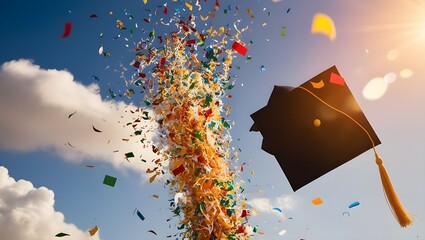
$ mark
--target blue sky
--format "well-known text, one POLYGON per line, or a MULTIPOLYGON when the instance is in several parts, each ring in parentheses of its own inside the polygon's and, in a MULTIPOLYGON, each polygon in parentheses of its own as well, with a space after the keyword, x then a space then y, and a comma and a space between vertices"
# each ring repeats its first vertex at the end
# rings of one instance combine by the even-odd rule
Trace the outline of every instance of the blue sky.
MULTIPOLYGON (((239 18, 241 27, 249 27, 240 37, 245 43, 251 42, 247 51, 252 58, 237 56, 233 63, 241 68, 232 72, 237 76, 236 87, 229 92, 233 98, 224 100, 232 107, 229 119, 235 122, 231 129, 232 147, 241 149, 239 163, 246 163, 241 179, 252 206, 258 213, 250 218, 250 224, 259 226, 264 235, 255 235, 254 239, 425 239, 424 205, 425 161, 425 74, 423 65, 425 58, 425 2, 420 0, 387 2, 382 0, 362 1, 270 1, 245 1, 220 1, 222 9, 232 6, 230 13, 207 23, 217 26, 231 24, 239 18), (398 226, 386 204, 373 154, 370 150, 294 193, 273 156, 261 150, 261 134, 248 131, 253 122, 249 115, 264 106, 274 85, 298 85, 335 64, 383 143, 377 149, 383 159, 400 199, 416 219, 413 225, 404 229, 398 226), (320 11, 335 20, 336 40, 331 42, 326 36, 310 32, 312 17, 320 11), (386 85, 386 92, 376 100, 370 100, 362 93, 373 78, 384 78, 389 73, 396 75, 395 81, 386 85), (311 200, 320 196, 325 203, 318 206, 311 205, 311 200), (361 202, 358 207, 348 209, 348 205, 355 201, 361 202), (408 68, 412 74, 404 77, 399 73, 408 68), (252 10, 253 20, 246 12, 247 7, 252 10), (286 36, 281 37, 281 29, 286 26, 286 36), (272 210, 273 206, 282 209, 282 213, 272 210), (288 232, 282 236, 277 233, 284 229, 288 232), (266 71, 259 71, 262 64, 266 71)), ((47 1, 2 2, 1 14, 0 65, 0 106, 2 111, 0 123, 0 167, 0 233, 1 239, 54 239, 54 234, 62 231, 73 233, 67 239, 163 239, 176 233, 176 219, 170 220, 169 199, 174 198, 161 182, 148 183, 143 169, 111 153, 115 149, 147 152, 136 144, 124 144, 119 140, 130 133, 121 126, 125 120, 125 104, 139 105, 124 97, 111 99, 107 89, 124 90, 120 74, 120 63, 127 67, 133 56, 126 44, 130 46, 154 27, 157 35, 169 31, 167 27, 144 23, 143 18, 159 19, 162 8, 157 7, 167 3, 171 14, 183 3, 168 1, 149 1, 145 6, 141 0, 112 1, 102 0, 76 1, 47 1), (116 19, 121 19, 128 26, 139 25, 132 37, 116 28, 116 19), (101 183, 106 174, 119 178, 114 189, 101 183), (72 22, 72 32, 68 38, 61 39, 65 22, 72 22), (100 228, 98 235, 90 238, 86 231, 96 225, 100 228), (136 207, 147 217, 143 222, 133 212, 136 207), (92 131, 92 124, 106 132, 100 137, 92 131), (107 58, 97 53, 101 46, 112 55, 107 58), (152 235, 149 230, 154 230, 159 236, 152 235), (98 18, 89 18, 94 13, 98 18), (67 119, 76 110, 76 115, 67 119)), ((211 7, 214 1, 207 1, 202 11, 211 7)), ((198 29, 204 27, 199 20, 198 29)))

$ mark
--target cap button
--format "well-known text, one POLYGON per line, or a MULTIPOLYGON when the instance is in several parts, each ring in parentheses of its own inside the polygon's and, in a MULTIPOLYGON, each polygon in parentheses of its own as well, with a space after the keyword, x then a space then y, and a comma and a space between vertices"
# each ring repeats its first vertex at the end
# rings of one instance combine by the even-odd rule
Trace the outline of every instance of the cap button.
POLYGON ((321 120, 319 119, 314 119, 313 124, 315 127, 320 127, 321 123, 321 120))

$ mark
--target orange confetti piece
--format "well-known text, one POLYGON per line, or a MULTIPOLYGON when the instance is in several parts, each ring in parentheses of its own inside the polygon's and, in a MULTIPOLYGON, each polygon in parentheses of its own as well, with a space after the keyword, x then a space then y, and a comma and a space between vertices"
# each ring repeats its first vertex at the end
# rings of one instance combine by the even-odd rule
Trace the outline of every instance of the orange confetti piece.
POLYGON ((321 80, 318 82, 314 82, 310 81, 310 83, 313 87, 314 88, 319 89, 323 87, 324 86, 324 82, 321 80))
POLYGON ((319 197, 317 198, 312 200, 311 202, 315 205, 319 205, 323 203, 323 200, 319 197))
POLYGON ((92 228, 93 229, 88 230, 88 231, 91 237, 92 236, 96 234, 98 230, 98 226, 97 225, 92 228))
POLYGON ((149 182, 152 183, 158 175, 158 173, 154 174, 154 175, 150 177, 149 182))

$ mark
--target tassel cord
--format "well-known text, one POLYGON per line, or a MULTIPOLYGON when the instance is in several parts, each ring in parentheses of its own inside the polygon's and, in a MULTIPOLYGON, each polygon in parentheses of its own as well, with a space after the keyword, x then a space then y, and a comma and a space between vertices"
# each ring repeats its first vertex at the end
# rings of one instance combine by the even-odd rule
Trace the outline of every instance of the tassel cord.
POLYGON ((371 136, 367 130, 358 122, 348 114, 334 107, 326 102, 309 90, 301 86, 297 88, 304 90, 326 106, 343 115, 349 119, 362 129, 367 135, 371 142, 375 157, 375 161, 378 166, 381 180, 383 187, 384 195, 388 205, 394 217, 399 223, 401 227, 406 227, 412 223, 412 220, 408 213, 405 209, 402 204, 399 200, 385 168, 382 160, 379 156, 375 148, 375 144, 371 136))

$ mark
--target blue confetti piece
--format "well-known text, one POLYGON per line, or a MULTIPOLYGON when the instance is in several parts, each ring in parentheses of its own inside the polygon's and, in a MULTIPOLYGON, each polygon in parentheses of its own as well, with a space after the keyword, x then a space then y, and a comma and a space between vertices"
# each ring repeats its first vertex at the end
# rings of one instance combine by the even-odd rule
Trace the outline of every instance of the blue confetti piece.
POLYGON ((361 204, 357 201, 355 202, 354 202, 348 206, 350 207, 348 208, 352 208, 357 206, 361 204))
POLYGON ((145 218, 139 210, 138 209, 136 213, 143 222, 145 219, 145 218))

